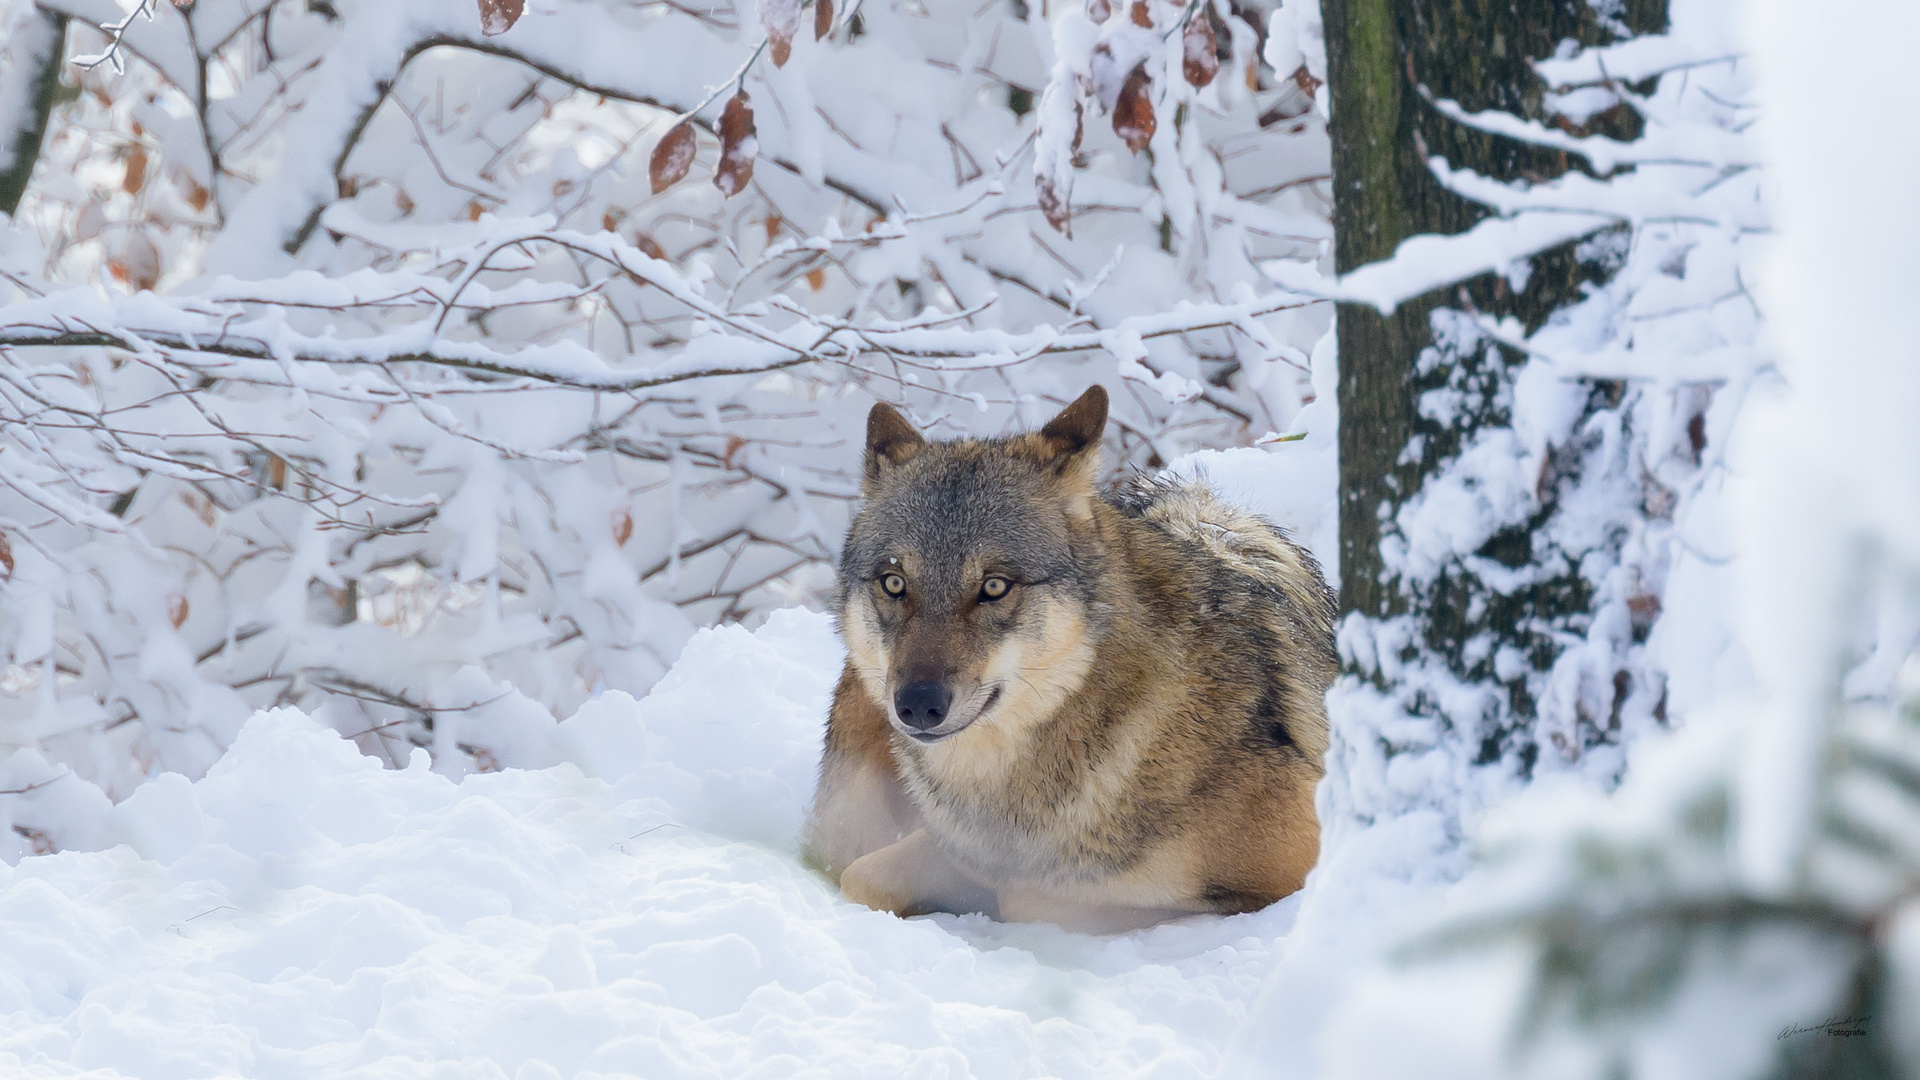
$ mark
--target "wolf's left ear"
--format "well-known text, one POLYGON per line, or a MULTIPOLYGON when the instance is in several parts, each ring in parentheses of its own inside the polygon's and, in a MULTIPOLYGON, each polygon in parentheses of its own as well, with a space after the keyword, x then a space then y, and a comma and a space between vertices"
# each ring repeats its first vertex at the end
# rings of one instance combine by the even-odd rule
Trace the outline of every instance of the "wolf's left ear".
POLYGON ((1095 384, 1040 429, 1039 436, 1053 455, 1065 463, 1099 447, 1108 416, 1109 400, 1107 392, 1103 386, 1095 384))
POLYGON ((920 433, 894 408, 883 402, 877 402, 868 414, 865 477, 870 482, 877 479, 885 467, 902 464, 914 457, 926 444, 920 433))

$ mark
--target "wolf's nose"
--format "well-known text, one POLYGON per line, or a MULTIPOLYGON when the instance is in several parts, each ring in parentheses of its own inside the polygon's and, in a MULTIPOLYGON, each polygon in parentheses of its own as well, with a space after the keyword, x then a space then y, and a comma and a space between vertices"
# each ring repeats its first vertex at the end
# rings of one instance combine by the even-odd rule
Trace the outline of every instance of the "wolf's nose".
POLYGON ((909 727, 919 730, 929 730, 939 725, 946 717, 951 700, 951 693, 944 684, 937 682, 918 682, 906 686, 895 694, 895 710, 901 721, 909 727))

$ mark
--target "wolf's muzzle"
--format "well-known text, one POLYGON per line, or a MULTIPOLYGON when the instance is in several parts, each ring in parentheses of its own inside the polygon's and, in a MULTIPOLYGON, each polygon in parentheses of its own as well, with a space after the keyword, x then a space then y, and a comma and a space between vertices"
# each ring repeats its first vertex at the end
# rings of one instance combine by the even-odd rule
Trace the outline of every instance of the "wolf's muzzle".
POLYGON ((952 698, 951 692, 943 682, 915 682, 904 687, 895 694, 894 704, 896 714, 904 725, 915 730, 926 731, 939 726, 948 716, 952 698))
POLYGON ((926 746, 938 743, 969 727, 987 713, 999 699, 1003 687, 979 688, 985 692, 976 691, 960 702, 951 701, 951 691, 942 684, 922 683, 908 686, 894 696, 894 727, 918 743, 926 746), (938 696, 927 699, 939 707, 930 711, 917 705, 917 701, 907 696, 924 688, 938 689, 938 696))

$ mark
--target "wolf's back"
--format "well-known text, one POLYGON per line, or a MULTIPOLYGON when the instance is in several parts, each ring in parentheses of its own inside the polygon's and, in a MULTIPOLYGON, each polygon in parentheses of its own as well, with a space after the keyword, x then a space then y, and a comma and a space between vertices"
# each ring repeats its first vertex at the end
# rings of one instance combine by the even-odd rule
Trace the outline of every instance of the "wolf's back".
POLYGON ((1267 519, 1223 501, 1203 480, 1180 480, 1146 476, 1135 478, 1109 495, 1107 500, 1124 514, 1157 527, 1178 542, 1279 594, 1288 612, 1306 634, 1305 642, 1322 655, 1330 669, 1338 663, 1331 648, 1337 600, 1314 556, 1267 519))

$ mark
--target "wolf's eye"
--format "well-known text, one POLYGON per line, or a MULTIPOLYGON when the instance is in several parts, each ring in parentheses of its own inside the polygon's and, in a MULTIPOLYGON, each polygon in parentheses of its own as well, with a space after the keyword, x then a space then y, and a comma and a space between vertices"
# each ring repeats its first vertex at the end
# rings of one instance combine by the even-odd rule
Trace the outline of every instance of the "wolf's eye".
POLYGON ((981 589, 981 598, 988 601, 997 600, 1005 596, 1011 587, 1009 581, 1002 577, 995 576, 986 578, 983 582, 981 589))
POLYGON ((896 573, 889 573, 881 579, 882 588, 888 595, 896 597, 902 596, 906 590, 906 583, 904 577, 896 573))

